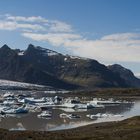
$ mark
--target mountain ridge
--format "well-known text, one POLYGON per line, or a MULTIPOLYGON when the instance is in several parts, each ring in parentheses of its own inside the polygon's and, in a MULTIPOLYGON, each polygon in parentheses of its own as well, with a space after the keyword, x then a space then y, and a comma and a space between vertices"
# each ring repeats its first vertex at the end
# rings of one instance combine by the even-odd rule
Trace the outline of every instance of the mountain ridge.
POLYGON ((40 84, 50 86, 57 88, 66 89, 70 89, 89 88, 87 89, 96 88, 100 88, 121 87, 125 87, 123 88, 132 87, 140 87, 140 80, 135 77, 133 73, 129 70, 121 66, 122 69, 126 69, 126 74, 123 70, 123 75, 121 74, 121 70, 113 66, 106 66, 93 59, 85 58, 74 56, 68 55, 64 55, 55 51, 30 44, 29 44, 27 49, 25 50, 15 49, 11 49, 8 45, 4 44, 0 49, 0 79, 13 80, 13 81, 26 82, 36 84, 40 84), (126 77, 129 75, 131 75, 129 80, 126 77), (131 81, 131 79, 135 81, 135 82, 131 81))

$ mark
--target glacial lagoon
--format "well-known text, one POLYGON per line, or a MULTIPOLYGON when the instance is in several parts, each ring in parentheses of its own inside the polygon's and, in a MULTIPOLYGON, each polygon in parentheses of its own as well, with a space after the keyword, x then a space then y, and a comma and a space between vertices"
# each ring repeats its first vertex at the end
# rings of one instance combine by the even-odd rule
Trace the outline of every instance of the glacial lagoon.
MULTIPOLYGON (((140 115, 140 100, 138 99, 129 99, 129 102, 127 102, 127 99, 123 99, 121 103, 112 105, 106 105, 102 108, 82 109, 65 108, 61 108, 56 106, 52 106, 54 107, 47 109, 50 110, 52 113, 52 117, 50 118, 39 118, 37 117, 40 112, 29 112, 25 114, 9 114, 5 117, 1 117, 0 120, 0 127, 3 128, 11 130, 11 131, 16 130, 27 130, 46 131, 51 131, 56 130, 69 129, 94 123, 123 120, 124 119, 135 116, 140 115), (60 118, 60 114, 63 114, 61 113, 72 114, 76 114, 80 116, 80 118, 71 119, 69 118, 60 118), (92 119, 86 116, 89 114, 93 115, 100 114, 110 114, 110 115, 103 117, 97 117, 93 119, 92 119)), ((47 97, 46 93, 45 96, 47 97)), ((53 98, 53 93, 52 96, 53 98)))

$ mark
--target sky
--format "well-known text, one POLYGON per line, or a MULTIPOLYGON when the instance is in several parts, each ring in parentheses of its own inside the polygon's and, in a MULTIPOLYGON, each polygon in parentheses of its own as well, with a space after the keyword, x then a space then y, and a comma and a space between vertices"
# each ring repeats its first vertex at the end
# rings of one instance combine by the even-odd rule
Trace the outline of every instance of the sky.
POLYGON ((140 0, 21 0, 0 0, 0 46, 6 44, 13 48, 26 49, 29 43, 39 46, 57 51, 61 53, 74 55, 84 57, 95 59, 102 63, 106 65, 117 63, 122 65, 127 68, 131 69, 136 75, 140 75, 140 0))

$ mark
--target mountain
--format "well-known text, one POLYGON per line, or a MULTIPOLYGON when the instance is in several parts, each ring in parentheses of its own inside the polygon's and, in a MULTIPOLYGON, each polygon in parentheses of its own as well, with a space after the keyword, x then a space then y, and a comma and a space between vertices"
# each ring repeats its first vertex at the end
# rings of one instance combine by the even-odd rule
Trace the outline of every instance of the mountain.
MULTIPOLYGON (((50 54, 51 56, 51 53, 47 53, 42 50, 42 49, 38 47, 36 49, 33 45, 29 45, 29 47, 24 51, 10 49, 7 45, 4 45, 4 46, 0 48, 0 79, 12 80, 14 81, 25 82, 29 83, 40 84, 50 86, 57 88, 64 88, 62 87, 71 88, 76 88, 77 86, 67 82, 66 80, 66 82, 58 78, 54 75, 50 73, 50 68, 49 64, 45 58, 50 54), (47 55, 47 56, 44 55, 48 54, 47 55)), ((50 50, 45 50, 48 51, 50 50)))
POLYGON ((115 73, 120 75, 121 78, 125 80, 126 84, 130 86, 131 87, 140 87, 140 79, 139 79, 136 77, 134 75, 131 70, 125 68, 120 65, 116 64, 108 66, 109 69, 115 73))
MULTIPOLYGON (((40 84, 50 86, 55 88, 68 89, 86 88, 87 89, 99 87, 99 88, 114 87, 136 87, 140 86, 139 81, 139 80, 134 83, 135 84, 130 83, 131 79, 123 78, 125 77, 121 75, 120 69, 113 68, 113 66, 108 67, 102 64, 95 60, 72 56, 70 55, 64 55, 60 53, 54 51, 30 44, 26 50, 12 49, 6 45, 2 46, 0 49, 0 79, 3 79, 29 83, 40 84)), ((135 77, 132 73, 128 73, 128 74, 134 81, 135 77)))

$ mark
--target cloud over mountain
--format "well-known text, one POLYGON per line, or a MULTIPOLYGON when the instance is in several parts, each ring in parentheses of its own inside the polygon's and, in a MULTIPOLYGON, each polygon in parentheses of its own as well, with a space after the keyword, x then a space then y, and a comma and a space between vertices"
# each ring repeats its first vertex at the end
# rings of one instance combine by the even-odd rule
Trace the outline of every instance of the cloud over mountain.
POLYGON ((0 30, 4 30, 11 31, 17 30, 21 36, 37 41, 47 42, 48 43, 54 46, 59 47, 59 46, 64 47, 66 51, 67 50, 71 51, 74 55, 78 55, 91 58, 97 59, 101 61, 102 62, 110 63, 119 62, 136 62, 140 63, 140 33, 129 32, 123 33, 118 33, 107 35, 101 36, 103 37, 90 39, 75 31, 72 25, 66 23, 62 21, 55 20, 51 20, 44 18, 40 16, 30 16, 32 17, 16 16, 15 16, 7 14, 5 15, 1 15, 0 18, 0 30))

